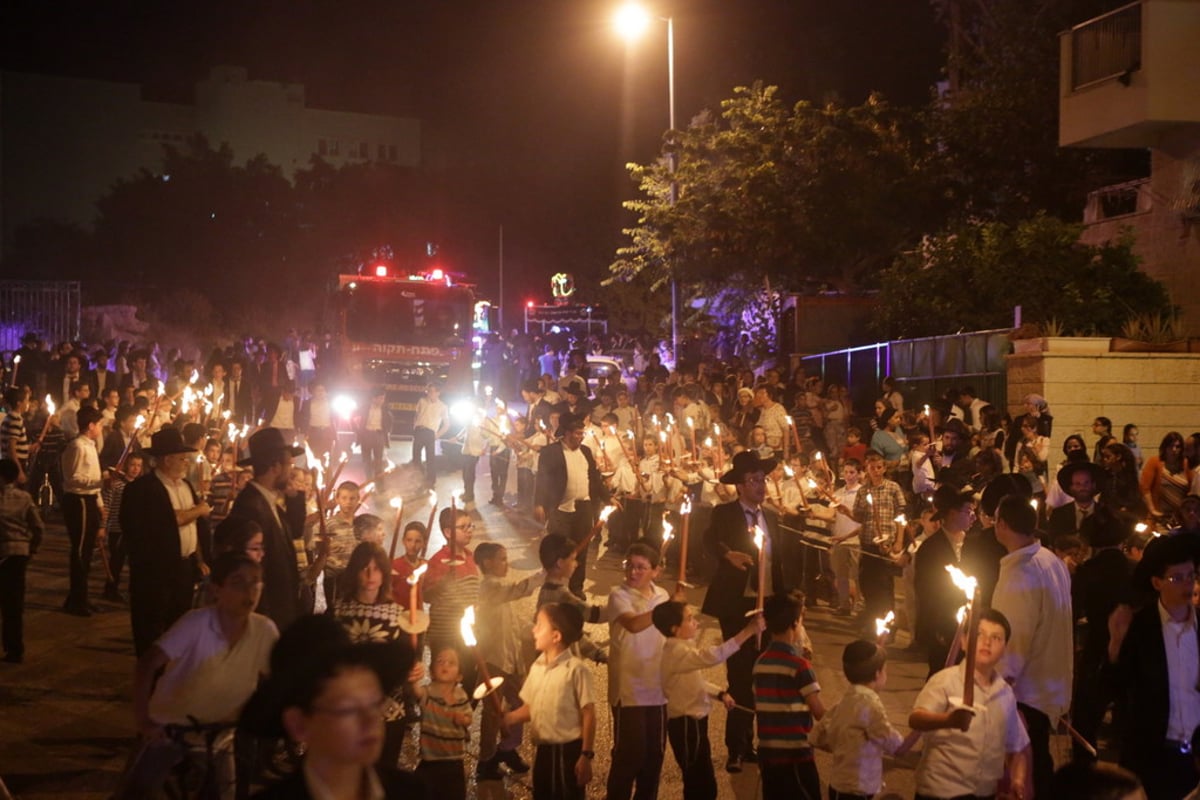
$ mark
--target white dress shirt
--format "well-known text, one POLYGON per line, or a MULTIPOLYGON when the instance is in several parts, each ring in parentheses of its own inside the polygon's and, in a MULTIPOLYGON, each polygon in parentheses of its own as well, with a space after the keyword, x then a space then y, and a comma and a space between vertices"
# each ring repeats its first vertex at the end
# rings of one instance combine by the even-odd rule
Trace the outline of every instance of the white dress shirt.
MULTIPOLYGON (((185 511, 194 507, 195 503, 190 486, 183 479, 175 480, 167 476, 160 470, 156 469, 155 474, 166 490, 170 499, 172 507, 175 511, 185 511)), ((187 558, 196 552, 198 541, 198 535, 197 522, 194 520, 186 524, 178 526, 180 545, 180 558, 187 558)))
POLYGON ((566 469, 566 483, 562 500, 559 506, 559 510, 568 513, 574 512, 576 500, 589 500, 588 462, 582 451, 583 445, 579 447, 573 450, 563 446, 562 450, 566 469))
POLYGON ((722 690, 705 680, 702 670, 724 662, 739 649, 739 643, 732 638, 722 643, 704 648, 698 647, 695 641, 670 637, 665 639, 662 656, 663 687, 666 695, 668 718, 687 716, 698 719, 708 716, 712 707, 711 697, 722 690))
POLYGON ((628 631, 617 619, 626 613, 640 615, 669 600, 669 594, 661 587, 651 584, 651 595, 647 596, 625 584, 621 584, 610 592, 607 605, 607 616, 610 621, 610 646, 608 699, 611 706, 660 706, 666 703, 661 668, 664 638, 653 625, 635 633, 628 631))
POLYGON ((102 484, 102 478, 96 442, 87 436, 80 435, 69 441, 62 452, 63 492, 80 495, 93 495, 100 499, 102 484))
POLYGON ((1001 558, 999 575, 991 606, 1005 615, 1013 629, 999 670, 1011 682, 1018 701, 1046 713, 1053 725, 1069 707, 1072 692, 1073 648, 1073 621, 1069 573, 1062 561, 1036 541, 1001 558))
POLYGON ((1180 742, 1190 742, 1193 732, 1200 723, 1200 653, 1197 642, 1195 610, 1189 607, 1186 619, 1178 622, 1171 618, 1170 614, 1159 600, 1157 604, 1160 617, 1167 665, 1169 696, 1169 712, 1166 738, 1180 742))
POLYGON ((532 664, 520 692, 520 697, 530 708, 530 728, 534 744, 562 744, 582 738, 582 708, 594 704, 594 680, 590 668, 568 650, 561 653, 553 661, 548 661, 546 654, 541 654, 532 664))

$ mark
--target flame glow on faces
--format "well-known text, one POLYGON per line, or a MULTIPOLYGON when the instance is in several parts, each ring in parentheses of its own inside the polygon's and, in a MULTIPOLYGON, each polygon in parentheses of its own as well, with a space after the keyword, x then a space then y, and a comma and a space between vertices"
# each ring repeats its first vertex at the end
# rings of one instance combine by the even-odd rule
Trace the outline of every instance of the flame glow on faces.
POLYGON ((475 606, 469 606, 465 610, 460 623, 460 633, 465 644, 469 647, 475 647, 477 643, 473 630, 475 622, 475 606))

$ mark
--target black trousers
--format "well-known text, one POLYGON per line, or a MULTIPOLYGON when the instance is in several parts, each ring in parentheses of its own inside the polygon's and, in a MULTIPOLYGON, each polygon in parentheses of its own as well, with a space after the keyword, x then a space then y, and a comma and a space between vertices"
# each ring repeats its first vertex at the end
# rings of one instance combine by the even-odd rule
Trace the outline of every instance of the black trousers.
POLYGON ((69 566, 69 590, 67 599, 64 607, 71 609, 86 609, 88 605, 88 579, 100 524, 99 499, 97 495, 83 495, 67 493, 62 496, 63 517, 70 543, 69 566))
MULTIPOLYGON (((726 662, 728 691, 737 705, 751 709, 755 707, 752 672, 759 650, 755 638, 751 636, 726 662)), ((728 710, 725 732, 725 745, 730 756, 737 755, 745 756, 753 749, 754 733, 754 714, 738 708, 728 710)), ((743 614, 727 614, 719 619, 723 639, 727 640, 737 634, 747 623, 743 614)))
POLYGON ((559 744, 541 744, 536 747, 532 776, 534 800, 583 800, 586 796, 585 787, 578 786, 574 771, 575 766, 582 752, 582 739, 559 744))
POLYGON ((606 785, 607 800, 629 800, 631 793, 634 800, 654 800, 657 796, 666 744, 666 706, 618 706, 613 707, 613 739, 612 762, 606 785))
POLYGON ((762 783, 762 800, 820 800, 820 779, 815 762, 807 762, 784 764, 772 764, 760 763, 759 767, 762 783))
POLYGON ((708 730, 708 716, 698 719, 686 715, 668 719, 667 727, 668 737, 673 753, 682 773, 684 800, 716 800, 718 789, 713 766, 708 730))
MULTIPOLYGON (((567 513, 556 509, 549 510, 547 532, 563 534, 576 543, 582 542, 590 532, 593 521, 592 505, 590 501, 576 501, 576 511, 567 513)), ((577 568, 568 580, 568 587, 573 593, 582 594, 589 547, 581 551, 577 559, 577 568)))
POLYGON ((421 760, 416 769, 416 774, 422 778, 431 790, 431 795, 443 800, 466 800, 466 782, 465 765, 462 759, 452 760, 421 760))
POLYGON ((859 586, 864 600, 863 619, 868 620, 885 617, 894 605, 894 574, 892 564, 880 558, 881 552, 878 546, 872 543, 863 545, 860 563, 859 586))
MULTIPOLYGON (((1110 704, 1117 698, 1111 680, 1104 675, 1099 664, 1086 662, 1081 659, 1075 678, 1071 709, 1071 724, 1090 743, 1096 743, 1105 712, 1110 704)), ((1073 760, 1092 762, 1096 760, 1086 749, 1073 740, 1073 760)))
POLYGON ((510 461, 510 451, 506 449, 501 453, 493 453, 489 459, 489 465, 492 495, 490 500, 494 504, 503 504, 510 461))
POLYGON ((1048 716, 1039 710, 1019 702, 1018 709, 1024 716, 1032 754, 1032 774, 1035 797, 1050 797, 1054 770, 1054 764, 1050 749, 1051 722, 1048 716))
POLYGON ((436 450, 436 432, 425 427, 415 427, 412 450, 413 463, 419 467, 424 466, 427 482, 432 485, 436 482, 435 454, 436 450))
POLYGON ((140 657, 149 650, 161 635, 185 613, 191 609, 198 572, 192 558, 175 560, 171 563, 131 564, 130 573, 129 600, 131 624, 136 656, 140 657))
POLYGON ((109 530, 107 540, 112 580, 106 582, 106 587, 115 590, 119 587, 127 556, 127 548, 123 532, 119 529, 109 530))
POLYGON ((30 556, 12 555, 0 557, 0 630, 4 652, 8 657, 22 658, 24 654, 23 629, 23 617, 25 598, 26 574, 30 556))
MULTIPOLYGON (((475 486, 477 467, 480 456, 464 455, 462 457, 462 478, 463 486, 462 499, 464 504, 475 502, 475 486)), ((432 477, 428 480, 432 481, 432 477)))
POLYGON ((375 481, 377 491, 384 489, 384 477, 382 476, 384 461, 388 445, 388 434, 382 430, 376 431, 364 431, 360 433, 360 443, 362 451, 363 462, 366 474, 365 481, 375 481))

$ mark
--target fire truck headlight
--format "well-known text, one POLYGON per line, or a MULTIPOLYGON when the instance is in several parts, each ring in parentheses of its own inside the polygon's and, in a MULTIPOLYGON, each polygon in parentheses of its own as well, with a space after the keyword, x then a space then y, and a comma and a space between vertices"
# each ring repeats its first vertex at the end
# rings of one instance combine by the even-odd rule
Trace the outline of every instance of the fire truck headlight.
POLYGON ((475 410, 475 403, 470 399, 464 398, 454 402, 450 405, 449 412, 450 416, 459 424, 465 425, 471 421, 475 410))
POLYGON ((331 402, 331 406, 335 413, 343 418, 349 418, 357 408, 357 403, 353 397, 343 394, 334 396, 331 402))

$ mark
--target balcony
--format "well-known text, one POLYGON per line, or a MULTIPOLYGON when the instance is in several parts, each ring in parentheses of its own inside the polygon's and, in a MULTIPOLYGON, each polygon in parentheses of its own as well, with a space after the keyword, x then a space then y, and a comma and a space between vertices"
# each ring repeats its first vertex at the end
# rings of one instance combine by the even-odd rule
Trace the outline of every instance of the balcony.
POLYGON ((1061 146, 1124 148, 1153 148, 1164 133, 1182 125, 1200 125, 1200 4, 1197 0, 1141 0, 1083 23, 1060 35, 1060 119, 1059 142, 1061 146))

